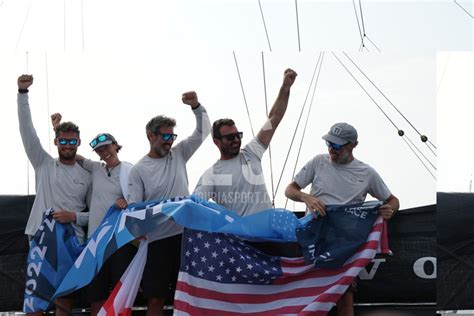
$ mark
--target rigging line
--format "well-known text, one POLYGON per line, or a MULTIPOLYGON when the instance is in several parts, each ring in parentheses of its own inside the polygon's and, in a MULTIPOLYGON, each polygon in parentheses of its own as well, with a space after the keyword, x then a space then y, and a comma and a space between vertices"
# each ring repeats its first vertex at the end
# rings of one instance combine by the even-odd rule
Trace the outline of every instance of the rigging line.
POLYGON ((439 93, 439 90, 443 81, 448 64, 451 56, 451 54, 448 54, 446 61, 444 65, 443 70, 436 89, 436 95, 440 94, 439 93))
POLYGON ((371 40, 370 39, 367 35, 364 34, 364 37, 368 39, 371 44, 379 51, 377 52, 381 52, 380 48, 371 40))
POLYGON ((362 9, 361 0, 359 0, 360 13, 361 19, 362 28, 363 32, 363 36, 365 37, 366 35, 365 26, 363 17, 363 13, 362 9))
MULTIPOLYGON (((46 94, 47 114, 48 114, 47 121, 48 122, 47 126, 49 126, 50 116, 50 107, 49 88, 49 84, 48 59, 47 52, 45 52, 45 64, 46 84, 46 94)), ((52 129, 48 128, 48 139, 51 140, 51 130, 52 129)), ((49 154, 51 154, 51 143, 49 140, 48 145, 49 154)))
POLYGON ((349 70, 335 54, 336 53, 332 52, 333 55, 339 62, 343 67, 357 83, 361 88, 369 97, 384 115, 397 130, 398 132, 399 128, 397 126, 383 110, 379 105, 368 92, 349 70))
POLYGON ((63 41, 64 51, 66 51, 66 0, 63 0, 63 41))
POLYGON ((233 53, 233 54, 236 67, 238 76, 239 78, 241 89, 244 101, 246 108, 247 114, 249 121, 252 133, 252 136, 255 137, 253 126, 251 119, 247 102, 245 94, 241 77, 238 65, 236 55, 234 50, 233 53))
MULTIPOLYGON (((318 74, 317 74, 315 83, 313 87, 313 91, 311 99, 310 104, 305 123, 303 130, 303 132, 299 146, 298 152, 293 170, 291 179, 293 179, 295 174, 300 155, 305 135, 307 128, 307 126, 312 108, 313 103, 316 89, 318 83, 323 61, 324 56, 324 52, 320 52, 320 62, 318 70, 318 74)), ((286 209, 288 201, 287 197, 286 200, 284 208, 286 209)))
POLYGON ((361 40, 361 46, 364 47, 364 39, 361 28, 359 20, 358 14, 355 3, 355 0, 353 0, 353 6, 355 13, 357 23, 360 36, 361 40))
POLYGON ((456 4, 467 14, 472 18, 474 18, 474 16, 469 12, 460 4, 455 0, 453 0, 455 4, 456 4))
POLYGON ((416 128, 403 114, 390 100, 366 74, 359 67, 348 55, 347 53, 343 52, 343 53, 351 62, 363 75, 376 89, 392 106, 405 120, 418 134, 421 137, 425 136, 421 134, 416 128))
POLYGON ((84 35, 84 23, 83 6, 83 0, 81 0, 81 23, 82 39, 82 49, 84 53, 85 42, 84 35))
POLYGON ((262 19, 263 24, 267 40, 268 45, 269 47, 269 51, 272 52, 272 50, 268 33, 267 29, 263 12, 260 0, 258 0, 258 2, 262 19))
MULTIPOLYGON (((270 171, 271 179, 272 199, 272 207, 274 208, 275 204, 274 203, 275 198, 274 185, 273 167, 272 160, 272 155, 271 146, 270 143, 268 147, 269 153, 269 159, 270 171)), ((265 107, 266 111, 266 115, 268 119, 268 103, 267 94, 266 79, 265 70, 264 55, 263 51, 261 52, 262 62, 263 78, 265 107)))
POLYGON ((297 0, 295 0, 296 17, 297 31, 298 43, 298 47, 300 53, 301 51, 300 37, 299 22, 299 16, 298 11, 297 0))
POLYGON ((26 15, 18 37, 17 40, 15 48, 15 52, 16 52, 20 41, 25 27, 26 23, 28 19, 30 10, 33 2, 33 0, 30 0, 30 3, 28 7, 26 15))
POLYGON ((427 158, 417 146, 413 143, 411 139, 407 136, 407 138, 409 141, 416 149, 421 155, 431 166, 435 171, 437 170, 436 166, 427 158))
POLYGON ((436 180, 436 179, 435 175, 431 172, 431 169, 430 171, 427 165, 426 167, 426 165, 417 154, 406 140, 404 137, 402 137, 403 141, 407 144, 410 149, 415 155, 418 159, 423 165, 427 171, 431 174, 432 177, 436 180))
POLYGON ((316 74, 318 63, 319 65, 319 57, 318 59, 311 80, 301 111, 293 134, 289 149, 286 156, 280 175, 275 191, 275 196, 277 193, 278 189, 281 182, 284 171, 289 157, 294 140, 302 117, 303 112, 305 108, 308 97, 311 90, 311 87, 313 83, 316 74))

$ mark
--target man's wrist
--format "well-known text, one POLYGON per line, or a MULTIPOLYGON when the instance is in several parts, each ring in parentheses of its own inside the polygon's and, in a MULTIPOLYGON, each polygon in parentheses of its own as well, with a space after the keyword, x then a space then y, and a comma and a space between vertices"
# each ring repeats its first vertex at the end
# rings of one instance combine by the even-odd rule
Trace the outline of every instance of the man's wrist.
POLYGON ((27 93, 30 91, 27 89, 19 88, 18 91, 18 93, 22 94, 27 93))
POLYGON ((201 105, 199 102, 195 107, 191 106, 192 110, 194 110, 200 107, 201 105))

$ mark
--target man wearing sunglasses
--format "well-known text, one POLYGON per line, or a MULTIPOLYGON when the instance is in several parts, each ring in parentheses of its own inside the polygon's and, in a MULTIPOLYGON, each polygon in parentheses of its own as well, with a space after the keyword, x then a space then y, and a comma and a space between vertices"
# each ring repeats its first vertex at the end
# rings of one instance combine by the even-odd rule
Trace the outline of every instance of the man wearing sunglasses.
POLYGON ((244 134, 238 130, 233 120, 229 119, 221 119, 214 122, 212 129, 213 140, 220 152, 220 159, 201 176, 194 193, 206 199, 211 199, 242 216, 250 215, 262 210, 271 208, 272 204, 266 188, 261 161, 263 155, 269 145, 274 134, 286 111, 289 99, 291 87, 296 79, 297 73, 291 69, 285 69, 283 81, 276 100, 268 116, 268 120, 253 139, 241 150, 241 140, 244 134))
MULTIPOLYGON (((152 118, 146 126, 146 133, 150 146, 150 150, 132 169, 130 174, 128 202, 131 203, 189 195, 188 182, 186 163, 201 145, 210 131, 210 122, 206 111, 199 102, 195 91, 182 94, 182 102, 190 106, 196 119, 196 127, 191 136, 173 146, 177 136, 174 132, 176 121, 171 118, 161 115, 152 118)), ((144 295, 148 300, 148 308, 147 315, 163 315, 164 302, 169 293, 169 287, 174 288, 176 284, 180 262, 180 256, 182 228, 173 221, 168 221, 159 226, 159 234, 156 241, 150 242, 147 259, 141 285, 144 295)))
MULTIPOLYGON (((377 172, 371 167, 355 158, 352 153, 358 142, 358 134, 355 128, 347 123, 335 123, 327 134, 322 137, 325 141, 328 148, 328 154, 317 155, 306 164, 294 178, 294 181, 287 186, 285 194, 289 199, 305 203, 308 211, 322 216, 326 215, 326 204, 351 204, 364 202, 368 193, 377 199, 384 202, 380 209, 380 213, 384 219, 389 220, 399 208, 399 200, 393 195, 377 172), (311 183, 310 195, 301 191, 305 187, 311 183)), ((354 315, 353 306, 353 287, 350 287, 343 295, 337 304, 337 314, 341 316, 354 315)))
MULTIPOLYGON (((17 100, 20 132, 26 154, 35 171, 36 197, 32 207, 25 231, 31 241, 41 224, 43 213, 50 208, 54 209, 53 218, 60 223, 71 223, 80 241, 84 240, 84 231, 81 226, 87 226, 88 213, 82 211, 87 208, 87 201, 90 195, 91 185, 91 179, 90 174, 78 165, 75 160, 77 148, 81 144, 79 127, 71 122, 64 122, 56 128, 54 143, 57 147, 59 158, 55 159, 44 150, 36 133, 32 120, 28 99, 28 88, 33 84, 33 75, 21 75, 17 82, 19 90, 17 100)), ((66 308, 71 308, 74 300, 69 297, 57 299, 57 303, 66 308)), ((57 315, 66 315, 62 310, 57 310, 57 315)), ((36 314, 41 315, 41 312, 36 314)))
MULTIPOLYGON (((102 162, 94 161, 76 154, 76 161, 86 170, 91 173, 92 179, 92 183, 94 190, 92 192, 88 222, 88 238, 92 237, 96 231, 110 207, 114 205, 119 209, 124 209, 128 206, 125 198, 128 194, 128 179, 132 164, 120 161, 118 154, 122 147, 117 141, 114 136, 108 133, 101 133, 94 137, 89 144, 92 149, 98 156, 102 162)), ((110 289, 115 287, 136 253, 136 247, 129 243, 116 250, 106 261, 92 281, 85 289, 85 298, 90 305, 90 314, 93 316, 97 315, 110 293, 110 289)), ((54 130, 60 125, 61 117, 61 113, 54 113, 51 117, 52 123, 54 130)))

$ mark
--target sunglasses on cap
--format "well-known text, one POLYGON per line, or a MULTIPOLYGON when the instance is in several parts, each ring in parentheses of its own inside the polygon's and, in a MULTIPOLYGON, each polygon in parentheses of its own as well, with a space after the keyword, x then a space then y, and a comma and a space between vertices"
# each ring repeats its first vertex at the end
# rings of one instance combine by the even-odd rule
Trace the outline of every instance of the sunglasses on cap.
POLYGON ((224 138, 228 140, 230 143, 230 141, 234 141, 235 138, 238 138, 240 141, 243 137, 243 132, 238 132, 229 134, 226 135, 222 135, 215 138, 221 139, 224 138))
POLYGON ((67 145, 65 144, 73 145, 77 145, 78 143, 78 139, 74 138, 70 139, 63 138, 59 138, 58 141, 59 144, 62 145, 67 145))
POLYGON ((159 135, 161 135, 162 140, 166 142, 167 141, 172 140, 172 141, 176 140, 177 136, 177 134, 165 133, 160 133, 158 132, 154 134, 159 135))
POLYGON ((326 140, 326 144, 328 148, 331 148, 335 150, 339 150, 344 146, 348 144, 349 142, 342 145, 337 144, 326 140))
POLYGON ((98 144, 103 142, 109 140, 113 142, 114 142, 114 140, 110 138, 107 134, 100 134, 100 135, 93 139, 89 144, 93 149, 98 144))

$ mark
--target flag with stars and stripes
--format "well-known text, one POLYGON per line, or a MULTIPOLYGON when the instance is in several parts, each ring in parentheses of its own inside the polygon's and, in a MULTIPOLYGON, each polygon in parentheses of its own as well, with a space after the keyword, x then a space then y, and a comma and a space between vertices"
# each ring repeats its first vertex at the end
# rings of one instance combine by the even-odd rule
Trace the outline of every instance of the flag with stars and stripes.
POLYGON ((289 258, 265 254, 234 235, 217 233, 211 233, 188 229, 184 230, 181 266, 176 289, 174 305, 175 315, 305 315, 325 315, 336 303, 362 269, 370 263, 381 246, 383 232, 384 220, 380 217, 370 224, 367 238, 340 267, 329 269, 316 268, 314 262, 306 263, 303 257, 289 258))

